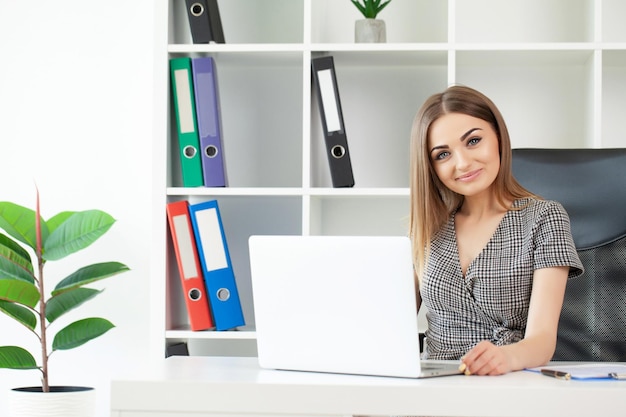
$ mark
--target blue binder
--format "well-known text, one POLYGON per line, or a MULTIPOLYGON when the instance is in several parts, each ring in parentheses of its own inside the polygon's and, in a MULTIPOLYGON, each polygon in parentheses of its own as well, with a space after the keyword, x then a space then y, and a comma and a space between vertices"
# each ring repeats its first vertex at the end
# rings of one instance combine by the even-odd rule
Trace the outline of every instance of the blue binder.
POLYGON ((228 330, 245 324, 244 318, 224 230, 217 201, 213 200, 188 206, 191 217, 196 243, 204 277, 211 310, 216 330, 228 330))
POLYGON ((219 98, 215 63, 213 57, 198 57, 191 60, 195 97, 195 107, 199 138, 204 183, 205 187, 225 187, 227 183, 223 147, 219 98))

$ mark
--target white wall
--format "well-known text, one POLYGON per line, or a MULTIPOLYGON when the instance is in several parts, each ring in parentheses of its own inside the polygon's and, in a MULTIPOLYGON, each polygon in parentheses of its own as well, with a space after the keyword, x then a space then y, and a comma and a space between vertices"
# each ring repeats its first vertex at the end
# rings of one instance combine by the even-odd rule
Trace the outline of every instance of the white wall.
MULTIPOLYGON (((36 184, 40 191, 42 216, 46 219, 60 211, 98 208, 108 212, 118 220, 110 231, 91 247, 67 259, 47 265, 48 281, 55 281, 79 267, 99 261, 116 260, 127 264, 132 271, 104 281, 98 286, 107 290, 71 314, 73 319, 95 316, 106 317, 118 326, 102 337, 74 350, 53 353, 51 360, 51 384, 91 385, 97 388, 98 417, 109 415, 109 385, 112 378, 143 362, 147 356, 149 333, 148 276, 150 249, 152 106, 153 72, 153 5, 151 0, 113 0, 92 2, 77 0, 0 0, 0 198, 34 208, 36 184)), ((4 415, 3 407, 7 390, 11 387, 40 384, 38 372, 0 369, 0 415, 4 415)), ((35 347, 34 338, 2 314, 0 320, 0 346, 9 344, 35 347)))

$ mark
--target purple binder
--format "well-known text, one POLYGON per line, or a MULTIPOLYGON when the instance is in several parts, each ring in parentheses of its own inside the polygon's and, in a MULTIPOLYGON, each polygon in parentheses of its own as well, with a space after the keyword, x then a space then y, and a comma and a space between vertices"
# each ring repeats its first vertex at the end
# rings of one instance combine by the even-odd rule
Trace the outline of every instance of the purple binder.
POLYGON ((191 58, 198 129, 199 134, 204 186, 209 187, 227 187, 227 180, 223 148, 220 111, 219 98, 215 63, 213 57, 191 58))

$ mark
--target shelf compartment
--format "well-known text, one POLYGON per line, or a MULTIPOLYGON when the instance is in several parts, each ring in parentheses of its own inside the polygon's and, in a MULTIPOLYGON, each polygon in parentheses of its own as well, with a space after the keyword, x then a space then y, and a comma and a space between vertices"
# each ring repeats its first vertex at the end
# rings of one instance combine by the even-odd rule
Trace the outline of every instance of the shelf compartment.
POLYGON ((407 189, 406 195, 384 196, 332 196, 328 195, 311 197, 310 208, 310 230, 312 235, 356 235, 360 236, 379 235, 385 236, 408 235, 409 198, 407 189))
POLYGON ((594 50, 584 50, 460 51, 456 52, 456 83, 467 85, 477 89, 491 98, 502 113, 507 124, 513 147, 584 147, 593 145, 593 84, 594 50))
MULTIPOLYGON (((447 23, 448 11, 447 1, 417 0, 394 0, 376 17, 385 21, 387 43, 446 42, 448 27, 447 23)), ((355 36, 354 31, 355 21, 363 18, 360 12, 350 1, 326 0, 311 0, 312 7, 311 30, 311 42, 316 43, 354 43, 355 36)))
MULTIPOLYGON (((391 51, 336 51, 323 54, 333 55, 347 139, 350 152, 356 188, 397 187, 408 187, 408 154, 411 125, 421 103, 434 92, 444 89, 447 84, 447 53, 443 51, 422 51, 403 53, 391 51)), ((311 105, 311 187, 331 187, 329 162, 326 153, 325 142, 316 94, 312 93, 311 105)), ((323 55, 319 52, 312 57, 323 55)))
MULTIPOLYGON (((302 43, 304 30, 304 0, 220 0, 218 3, 225 41, 229 44, 248 43, 302 43)), ((169 43, 193 44, 184 0, 169 0, 169 43)))
POLYGON ((509 0, 505 1, 497 0, 462 0, 455 2, 456 8, 454 15, 455 25, 456 42, 463 43, 522 43, 545 42, 589 42, 594 40, 594 0, 509 0))
MULTIPOLYGON (((211 56, 215 59, 222 124, 223 148, 228 185, 234 187, 293 187, 302 185, 302 85, 303 63, 302 53, 286 52, 263 53, 257 52, 221 52, 207 54, 195 53, 191 54, 179 53, 169 56, 211 56)), ((169 186, 182 186, 179 153, 174 112, 170 110, 170 167, 169 186)))
MULTIPOLYGON (((302 234, 302 197, 281 197, 259 196, 221 196, 217 198, 238 290, 246 324, 245 328, 254 328, 254 320, 250 274, 248 240, 251 235, 258 234, 277 234, 298 235, 302 234)), ((166 286, 167 300, 166 331, 188 328, 189 324, 174 252, 168 233, 167 252, 167 282, 166 286)), ((202 196, 190 196, 187 200, 192 204, 213 199, 202 196)), ((170 201, 176 200, 170 196, 170 201)))

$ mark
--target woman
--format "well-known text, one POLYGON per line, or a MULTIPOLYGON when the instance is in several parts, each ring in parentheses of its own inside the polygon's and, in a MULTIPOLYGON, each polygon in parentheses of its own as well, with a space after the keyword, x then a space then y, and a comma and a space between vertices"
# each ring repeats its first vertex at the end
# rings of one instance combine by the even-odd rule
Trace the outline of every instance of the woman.
POLYGON ((583 270, 572 239, 568 215, 559 203, 541 199, 525 189, 513 178, 511 170, 511 143, 505 123, 499 111, 489 98, 469 87, 454 86, 430 97, 416 114, 411 134, 411 195, 410 228, 418 287, 418 310, 423 302, 427 309, 428 326, 423 356, 427 359, 461 359, 460 369, 467 374, 496 375, 545 364, 555 352, 557 329, 567 279, 582 274, 583 270))

